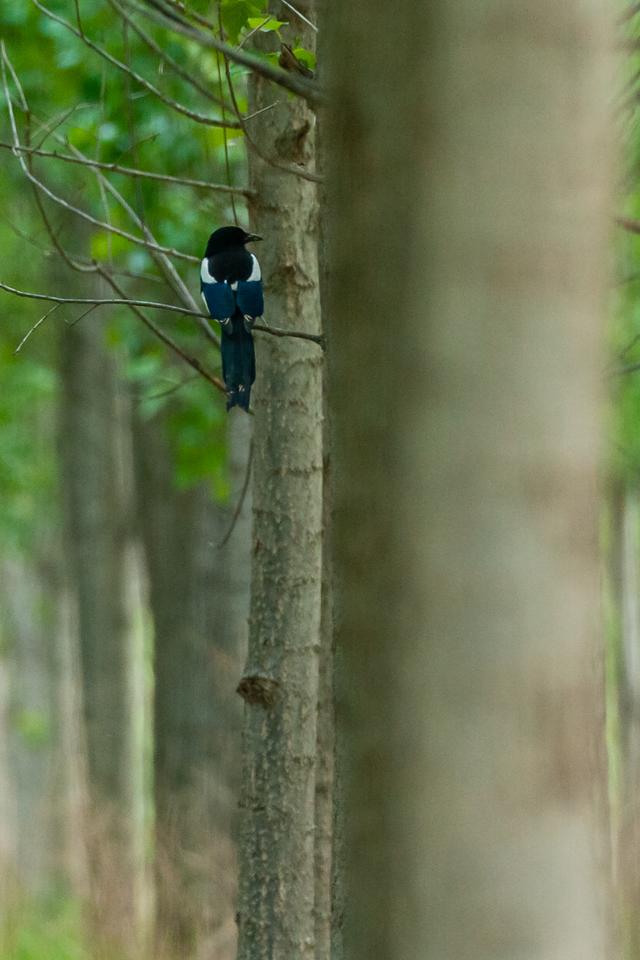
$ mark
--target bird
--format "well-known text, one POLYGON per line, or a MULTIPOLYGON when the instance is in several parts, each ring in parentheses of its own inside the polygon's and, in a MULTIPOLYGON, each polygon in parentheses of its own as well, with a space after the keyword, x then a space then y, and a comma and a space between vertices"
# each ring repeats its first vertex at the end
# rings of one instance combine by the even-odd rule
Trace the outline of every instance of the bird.
POLYGON ((211 317, 221 324, 222 369, 227 397, 226 409, 237 406, 249 411, 251 389, 255 376, 255 356, 252 329, 256 321, 263 316, 264 307, 261 271, 257 258, 245 248, 247 243, 263 240, 260 236, 247 232, 238 226, 223 226, 211 233, 201 262, 200 277, 201 295, 211 317))

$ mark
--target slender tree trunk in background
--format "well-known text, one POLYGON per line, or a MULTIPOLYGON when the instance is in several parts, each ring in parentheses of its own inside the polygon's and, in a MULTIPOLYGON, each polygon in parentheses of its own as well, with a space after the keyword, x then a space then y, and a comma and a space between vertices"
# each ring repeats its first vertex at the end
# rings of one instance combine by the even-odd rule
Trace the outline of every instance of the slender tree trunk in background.
POLYGON ((113 353, 105 346, 103 326, 92 319, 65 329, 61 344, 61 374, 63 385, 60 434, 70 582, 77 605, 89 799, 87 829, 92 891, 92 911, 98 940, 105 949, 132 951, 137 942, 141 886, 141 753, 137 752, 133 711, 134 657, 129 595, 130 494, 128 490, 130 465, 123 447, 121 402, 113 353))
MULTIPOLYGON (((215 939, 217 957, 224 938, 227 952, 235 930, 234 911, 234 854, 231 841, 235 783, 239 765, 240 714, 234 691, 239 665, 238 635, 241 629, 228 612, 219 542, 228 523, 228 513, 214 503, 208 485, 181 491, 176 488, 174 457, 168 440, 166 411, 154 419, 138 423, 135 443, 139 509, 146 555, 154 630, 155 691, 154 720, 155 735, 154 774, 156 843, 157 949, 165 956, 185 957, 206 940, 215 939)), ((237 569, 228 571, 227 579, 235 575, 235 616, 246 624, 248 609, 248 532, 245 525, 244 585, 237 569), (245 608, 238 598, 244 587, 245 608)), ((239 537, 243 524, 234 533, 239 537)))
POLYGON ((10 671, 10 771, 15 786, 16 812, 16 876, 22 892, 32 896, 49 893, 59 878, 57 862, 60 846, 55 814, 54 765, 58 734, 56 708, 57 677, 56 648, 57 642, 55 609, 52 601, 53 591, 49 590, 39 570, 26 560, 17 557, 3 561, 0 566, 3 592, 3 630, 9 643, 10 671))
POLYGON ((617 799, 617 819, 616 856, 624 956, 635 960, 640 954, 640 924, 638 918, 638 906, 640 902, 640 812, 639 807, 640 771, 640 507, 637 490, 619 485, 610 499, 613 516, 613 575, 619 624, 620 643, 616 674, 620 730, 620 787, 617 799))
POLYGON ((517 5, 498 0, 399 4, 368 8, 366 48, 362 54, 361 8, 333 1, 326 20, 332 61, 333 135, 328 152, 332 193, 332 413, 336 430, 336 581, 341 587, 338 638, 344 660, 343 709, 347 750, 348 905, 345 954, 352 960, 490 960, 501 958, 602 958, 605 951, 605 904, 600 831, 603 746, 597 555, 597 476, 602 358, 600 342, 608 256, 609 125, 606 114, 611 99, 609 5, 597 0, 517 5))
MULTIPOLYGON (((258 378, 255 393, 253 506, 254 510, 252 592, 248 662, 239 689, 247 703, 245 721, 240 876, 240 929, 239 960, 262 960, 279 957, 295 960, 314 957, 314 838, 316 723, 321 584, 322 494, 322 352, 313 344, 256 335, 258 378)), ((256 194, 250 209, 252 228, 266 239, 258 251, 265 283, 267 320, 277 326, 319 332, 317 197, 314 183, 276 169, 249 151, 250 179, 256 194)), ((250 111, 281 101, 278 105, 252 121, 252 133, 262 153, 280 163, 314 169, 314 117, 302 101, 283 97, 261 78, 251 77, 250 111)), ((309 49, 314 45, 313 32, 298 20, 290 34, 309 49)), ((290 12, 275 1, 269 8, 281 20, 290 20, 290 12)), ((313 20, 313 5, 301 2, 301 11, 313 20)))

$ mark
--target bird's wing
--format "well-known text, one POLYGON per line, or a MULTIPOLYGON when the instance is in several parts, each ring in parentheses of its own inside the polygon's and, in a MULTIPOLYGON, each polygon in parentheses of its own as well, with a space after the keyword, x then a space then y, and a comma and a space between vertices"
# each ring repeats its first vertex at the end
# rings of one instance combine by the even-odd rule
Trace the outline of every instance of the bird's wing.
POLYGON ((228 283, 216 281, 209 271, 208 260, 204 258, 201 265, 201 294, 210 314, 213 319, 223 322, 229 319, 235 312, 236 306, 233 292, 228 283))
POLYGON ((245 280, 238 280, 236 287, 236 302, 239 310, 246 316, 254 319, 263 315, 264 311, 263 291, 261 277, 261 271, 257 258, 252 253, 252 269, 249 277, 245 280))

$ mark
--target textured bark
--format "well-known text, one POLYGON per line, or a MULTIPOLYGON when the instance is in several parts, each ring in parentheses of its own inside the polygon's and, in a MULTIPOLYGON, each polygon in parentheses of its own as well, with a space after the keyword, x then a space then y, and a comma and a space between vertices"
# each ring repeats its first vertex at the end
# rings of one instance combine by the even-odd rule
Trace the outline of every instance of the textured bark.
POLYGON ((220 956, 220 930, 233 931, 234 855, 231 840, 234 795, 239 766, 240 713, 233 682, 240 665, 240 640, 248 612, 249 554, 248 533, 245 520, 235 530, 235 538, 224 554, 217 548, 228 522, 227 512, 214 503, 207 484, 181 491, 176 488, 174 463, 167 432, 167 409, 158 418, 137 425, 136 454, 139 512, 146 551, 151 610, 154 622, 155 693, 154 714, 154 780, 156 848, 156 945, 163 955, 184 956, 208 938, 215 937, 220 956), (235 563, 244 563, 244 569, 223 567, 235 563))
POLYGON ((338 634, 345 668, 341 692, 348 756, 347 813, 349 888, 345 954, 352 960, 599 958, 605 954, 603 884, 596 865, 600 826, 592 798, 601 794, 602 679, 594 664, 599 661, 596 491, 602 357, 599 348, 606 280, 609 176, 607 105, 610 100, 608 5, 600 0, 526 4, 440 0, 427 6, 412 2, 367 8, 366 47, 362 56, 362 12, 357 5, 331 2, 327 20, 332 60, 333 139, 329 151, 332 188, 332 414, 336 427, 336 581, 342 588, 338 634))
MULTIPOLYGON (((322 492, 322 436, 321 351, 314 344, 257 335, 257 373, 254 434, 254 512, 252 590, 248 662, 239 689, 247 702, 244 738, 240 882, 240 960, 299 959, 314 956, 314 827, 316 724, 321 583, 322 492)), ((266 239, 259 252, 265 286, 267 320, 278 326, 317 333, 320 326, 317 250, 317 201, 314 183, 277 169, 249 151, 251 184, 256 193, 250 211, 252 228, 266 239)), ((263 154, 279 163, 314 168, 314 118, 303 101, 284 98, 260 77, 251 79, 251 112, 279 100, 279 105, 252 121, 252 133, 263 154)), ((294 34, 305 47, 313 47, 313 32, 297 21, 294 34)), ((281 20, 290 20, 285 8, 275 1, 270 8, 281 20)), ((303 2, 300 9, 313 19, 313 6, 303 2)))
POLYGON ((640 924, 638 920, 638 905, 640 901, 640 817, 638 811, 638 800, 640 785, 640 602, 640 506, 637 491, 619 486, 611 500, 613 519, 613 544, 615 552, 612 563, 619 621, 620 639, 617 687, 614 693, 619 706, 621 760, 620 779, 620 794, 617 798, 616 872, 620 890, 620 924, 624 945, 624 956, 636 958, 640 950, 640 924))
POLYGON ((315 802, 315 960, 329 960, 331 952, 332 882, 334 800, 334 748, 335 744, 333 682, 334 659, 333 654, 334 623, 333 616, 333 583, 330 550, 330 535, 332 504, 331 495, 330 458, 328 440, 327 435, 323 439, 324 448, 323 493, 323 544, 321 612, 319 662, 315 802))
POLYGON ((86 823, 91 877, 93 916, 98 943, 110 949, 134 950, 138 936, 141 901, 142 826, 141 821, 141 753, 136 748, 133 707, 134 693, 134 651, 131 616, 130 517, 130 464, 124 444, 122 398, 119 394, 113 354, 105 347, 103 326, 88 320, 65 330, 61 343, 61 374, 63 383, 60 434, 69 577, 79 627, 83 712, 86 743, 89 809, 86 823))

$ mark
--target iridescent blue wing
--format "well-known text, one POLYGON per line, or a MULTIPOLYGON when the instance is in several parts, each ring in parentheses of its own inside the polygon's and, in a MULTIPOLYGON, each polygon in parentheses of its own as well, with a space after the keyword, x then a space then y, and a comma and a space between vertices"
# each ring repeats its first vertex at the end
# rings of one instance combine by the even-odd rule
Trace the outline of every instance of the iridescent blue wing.
POLYGON ((237 281, 236 299, 237 305, 242 314, 253 319, 263 316, 264 310, 264 306, 262 282, 259 280, 255 281, 237 281))
POLYGON ((201 265, 201 292, 203 299, 212 318, 223 323, 233 316, 236 308, 234 294, 228 283, 224 281, 217 282, 210 272, 208 261, 204 258, 201 265))
POLYGON ((235 304, 233 292, 230 287, 226 282, 202 283, 201 290, 205 303, 212 318, 221 322, 228 320, 235 313, 235 304))
POLYGON ((260 265, 255 255, 251 253, 251 273, 245 280, 239 280, 236 286, 236 302, 239 310, 245 317, 254 320, 264 314, 264 307, 260 265))

